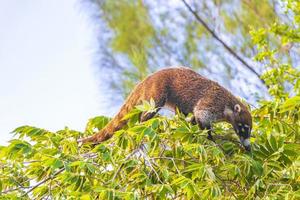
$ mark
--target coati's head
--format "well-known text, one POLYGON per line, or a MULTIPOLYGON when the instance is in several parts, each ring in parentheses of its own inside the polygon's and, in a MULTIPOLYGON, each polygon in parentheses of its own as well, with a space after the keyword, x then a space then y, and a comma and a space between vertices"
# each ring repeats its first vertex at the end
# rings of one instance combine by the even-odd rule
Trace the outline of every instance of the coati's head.
POLYGON ((241 144, 244 146, 247 151, 251 151, 250 139, 252 127, 252 118, 250 113, 246 106, 236 103, 233 108, 226 108, 225 110, 225 114, 227 121, 231 123, 237 135, 239 136, 241 144))

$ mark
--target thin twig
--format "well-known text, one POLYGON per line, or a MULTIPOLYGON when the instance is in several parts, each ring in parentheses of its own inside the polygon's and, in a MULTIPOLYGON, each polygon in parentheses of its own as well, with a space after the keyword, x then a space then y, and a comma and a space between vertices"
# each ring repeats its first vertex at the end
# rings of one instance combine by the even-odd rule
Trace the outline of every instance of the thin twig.
POLYGON ((186 1, 187 0, 182 0, 182 1, 187 8, 194 16, 197 20, 217 41, 221 43, 226 50, 238 60, 249 70, 256 75, 261 82, 265 85, 266 85, 264 80, 262 79, 261 78, 259 73, 255 71, 253 67, 251 66, 242 58, 217 35, 207 24, 191 7, 186 1))
POLYGON ((161 156, 159 157, 151 157, 151 159, 163 159, 172 160, 176 160, 188 163, 191 163, 191 161, 189 161, 181 159, 171 157, 161 156))
POLYGON ((52 175, 42 181, 38 183, 26 192, 23 196, 24 196, 28 194, 38 187, 51 179, 52 179, 56 176, 61 173, 66 169, 64 168, 61 169, 52 175))
POLYGON ((149 165, 149 166, 151 169, 155 174, 158 180, 162 185, 163 183, 160 178, 157 172, 152 165, 151 161, 147 155, 141 150, 140 149, 141 154, 142 154, 144 159, 146 160, 149 165))
POLYGON ((7 190, 2 192, 0 190, 0 194, 7 194, 7 193, 21 189, 28 189, 32 187, 33 186, 29 186, 27 187, 22 185, 26 182, 28 182, 34 179, 28 179, 20 183, 18 181, 14 180, 14 181, 19 187, 14 188, 10 189, 7 190))
POLYGON ((126 161, 134 155, 139 152, 139 151, 141 147, 142 146, 139 147, 130 153, 130 154, 126 156, 125 160, 120 166, 114 175, 112 179, 113 180, 109 182, 114 182, 115 179, 120 172, 123 167, 124 166, 126 161))
POLYGON ((0 192, 0 194, 5 194, 21 189, 28 189, 32 187, 16 187, 18 188, 14 188, 6 190, 2 192, 0 192))
POLYGON ((224 180, 219 176, 216 174, 215 175, 221 182, 225 189, 227 189, 232 196, 234 196, 235 199, 239 199, 238 198, 235 194, 234 191, 233 193, 229 185, 229 187, 228 187, 225 180, 224 180))
MULTIPOLYGON (((176 164, 175 161, 176 158, 168 157, 153 157, 149 159, 153 160, 151 159, 155 160, 156 159, 164 159, 171 160, 172 161, 175 168, 178 174, 182 174, 181 173, 176 164)), ((183 161, 187 162, 186 161, 181 159, 177 159, 178 160, 183 161)))

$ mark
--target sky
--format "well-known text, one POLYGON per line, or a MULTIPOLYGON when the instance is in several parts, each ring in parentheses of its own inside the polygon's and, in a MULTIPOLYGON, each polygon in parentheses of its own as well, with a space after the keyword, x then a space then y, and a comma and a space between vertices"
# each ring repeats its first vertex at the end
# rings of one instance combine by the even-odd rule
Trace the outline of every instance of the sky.
POLYGON ((96 34, 92 23, 88 16, 87 11, 79 0, 25 0, 0 0, 0 138, 0 145, 6 144, 8 140, 12 138, 11 131, 15 128, 22 125, 30 125, 54 131, 62 129, 66 126, 72 129, 83 131, 87 121, 90 117, 108 113, 107 109, 100 103, 104 95, 99 88, 97 69, 94 65, 93 58, 97 47, 96 34))

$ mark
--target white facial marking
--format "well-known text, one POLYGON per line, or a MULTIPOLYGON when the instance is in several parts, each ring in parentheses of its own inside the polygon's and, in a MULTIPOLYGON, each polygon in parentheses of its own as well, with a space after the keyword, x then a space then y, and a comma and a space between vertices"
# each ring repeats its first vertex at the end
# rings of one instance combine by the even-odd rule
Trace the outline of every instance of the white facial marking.
POLYGON ((249 139, 245 139, 243 142, 244 147, 245 146, 249 146, 250 144, 250 140, 249 139))
POLYGON ((240 130, 243 132, 245 132, 245 129, 243 128, 240 130))
POLYGON ((245 124, 244 126, 247 128, 249 128, 249 125, 245 124))
POLYGON ((233 112, 230 108, 226 107, 224 111, 224 115, 226 116, 230 116, 234 113, 233 112))

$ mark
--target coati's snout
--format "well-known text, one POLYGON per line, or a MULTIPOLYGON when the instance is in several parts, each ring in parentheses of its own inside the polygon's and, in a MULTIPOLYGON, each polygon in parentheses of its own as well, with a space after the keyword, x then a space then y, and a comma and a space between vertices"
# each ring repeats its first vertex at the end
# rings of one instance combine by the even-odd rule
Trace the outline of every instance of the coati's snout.
POLYGON ((234 107, 234 115, 233 126, 236 133, 239 136, 241 144, 242 144, 247 151, 251 151, 251 146, 250 141, 252 125, 252 118, 250 112, 245 108, 240 108, 242 107, 238 104, 237 103, 234 107))
POLYGON ((251 135, 251 129, 249 125, 241 123, 238 123, 236 127, 235 125, 235 131, 238 136, 239 136, 241 144, 242 144, 247 151, 251 151, 250 137, 251 135))
POLYGON ((251 146, 250 141, 252 126, 252 118, 250 113, 246 106, 238 103, 233 106, 226 106, 224 112, 227 122, 231 123, 236 133, 239 137, 241 143, 247 151, 251 151, 251 146))

